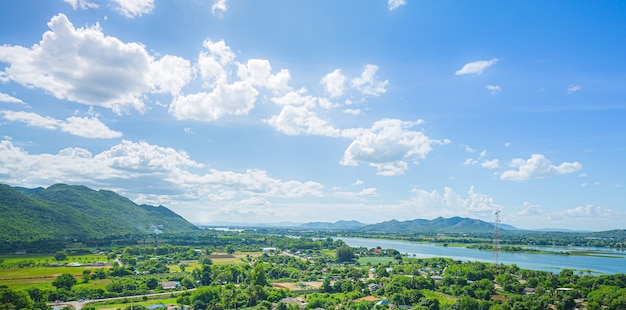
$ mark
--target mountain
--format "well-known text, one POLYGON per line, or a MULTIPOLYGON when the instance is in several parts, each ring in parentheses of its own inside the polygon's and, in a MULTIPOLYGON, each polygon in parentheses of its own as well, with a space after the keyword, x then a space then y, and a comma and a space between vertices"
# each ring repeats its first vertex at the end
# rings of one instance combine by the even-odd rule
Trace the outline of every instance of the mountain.
POLYGON ((138 205, 130 200, 111 191, 101 190, 97 191, 83 186, 74 186, 62 184, 53 185, 47 188, 28 189, 19 187, 14 188, 0 183, 0 235, 7 240, 29 240, 68 237, 82 237, 93 238, 117 235, 168 232, 186 232, 199 229, 175 213, 163 206, 156 207, 145 205, 138 205))
POLYGON ((341 220, 334 223, 326 222, 312 222, 301 224, 298 228, 302 229, 325 230, 348 230, 361 228, 367 225, 356 220, 348 221, 343 221, 341 220))
POLYGON ((439 217, 432 220, 420 219, 405 221, 401 221, 393 220, 365 226, 360 229, 360 231, 367 232, 407 233, 430 233, 434 232, 451 233, 490 232, 494 230, 494 225, 490 223, 475 219, 458 217, 447 218, 439 217))

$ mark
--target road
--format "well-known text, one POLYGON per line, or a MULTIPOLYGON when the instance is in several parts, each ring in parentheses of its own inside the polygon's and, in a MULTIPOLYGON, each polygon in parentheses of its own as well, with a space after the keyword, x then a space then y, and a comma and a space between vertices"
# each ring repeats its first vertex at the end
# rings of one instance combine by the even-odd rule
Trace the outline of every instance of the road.
POLYGON ((76 301, 72 301, 56 303, 49 303, 46 305, 53 307, 57 306, 62 307, 69 306, 76 310, 80 310, 85 306, 92 303, 101 302, 120 300, 132 298, 141 298, 145 296, 147 297, 168 295, 172 294, 176 295, 181 293, 195 290, 195 288, 186 290, 179 291, 175 291, 160 293, 148 294, 128 296, 108 298, 88 300, 82 302, 76 301))

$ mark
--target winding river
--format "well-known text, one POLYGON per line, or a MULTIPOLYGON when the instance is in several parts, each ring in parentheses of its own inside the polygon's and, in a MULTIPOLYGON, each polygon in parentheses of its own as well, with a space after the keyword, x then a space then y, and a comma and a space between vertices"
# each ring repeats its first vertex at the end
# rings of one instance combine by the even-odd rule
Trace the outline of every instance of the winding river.
MULTIPOLYGON (((505 264, 515 264, 523 269, 548 271, 557 273, 566 268, 584 272, 591 271, 595 274, 607 274, 626 273, 626 252, 602 248, 559 247, 552 250, 556 252, 571 250, 602 250, 605 256, 585 256, 550 254, 517 253, 509 252, 500 252, 498 262, 505 264)), ((497 262, 491 251, 471 249, 460 247, 445 247, 427 243, 419 243, 397 240, 340 237, 335 239, 341 239, 348 245, 352 247, 361 247, 374 248, 378 246, 384 249, 392 248, 411 257, 423 258, 444 257, 464 261, 497 262)))

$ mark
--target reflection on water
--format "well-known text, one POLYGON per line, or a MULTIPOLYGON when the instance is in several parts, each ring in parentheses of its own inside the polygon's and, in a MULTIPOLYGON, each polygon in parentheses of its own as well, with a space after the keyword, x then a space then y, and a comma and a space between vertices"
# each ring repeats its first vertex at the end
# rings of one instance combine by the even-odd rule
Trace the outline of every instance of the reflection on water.
MULTIPOLYGON (((539 249, 557 252, 578 251, 598 251, 598 256, 587 256, 552 254, 536 254, 503 252, 499 252, 499 262, 505 264, 514 264, 524 269, 548 271, 558 273, 562 269, 571 269, 579 271, 590 271, 601 274, 607 274, 626 273, 626 252, 603 248, 567 247, 535 247, 539 249)), ((478 250, 461 247, 446 247, 425 243, 417 243, 405 241, 383 239, 349 238, 335 238, 340 239, 350 246, 373 248, 379 246, 384 249, 392 248, 411 257, 422 258, 445 257, 463 261, 472 261, 495 262, 495 258, 490 251, 478 250)))

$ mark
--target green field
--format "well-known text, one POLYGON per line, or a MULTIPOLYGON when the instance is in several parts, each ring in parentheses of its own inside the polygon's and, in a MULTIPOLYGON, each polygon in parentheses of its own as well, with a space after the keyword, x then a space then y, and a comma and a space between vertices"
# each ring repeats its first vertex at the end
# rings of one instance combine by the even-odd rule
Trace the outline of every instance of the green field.
POLYGON ((7 265, 14 264, 18 263, 22 261, 32 261, 38 264, 66 264, 71 262, 75 262, 84 263, 101 261, 105 262, 109 262, 109 258, 105 255, 97 254, 88 254, 86 255, 68 255, 64 261, 56 261, 53 255, 0 255, 0 262, 2 262, 0 265, 7 265))
MULTIPOLYGON (((133 299, 132 304, 136 306, 137 305, 141 305, 145 307, 152 305, 158 304, 162 304, 166 305, 171 304, 176 304, 176 298, 171 298, 168 296, 164 296, 164 299, 153 299, 146 301, 141 300, 143 299, 137 298, 133 299)), ((130 300, 127 300, 127 302, 105 303, 94 303, 89 306, 93 306, 97 309, 120 309, 125 308, 130 306, 131 304, 130 300)))
POLYGON ((360 257, 358 260, 359 264, 363 265, 367 265, 369 263, 373 266, 380 264, 384 265, 390 262, 395 262, 395 259, 391 257, 381 256, 380 257, 374 256, 369 256, 367 257, 360 257))
POLYGON ((434 298, 438 299, 441 306, 454 304, 456 302, 457 298, 452 297, 448 295, 438 292, 427 290, 421 290, 422 294, 427 298, 434 298))

